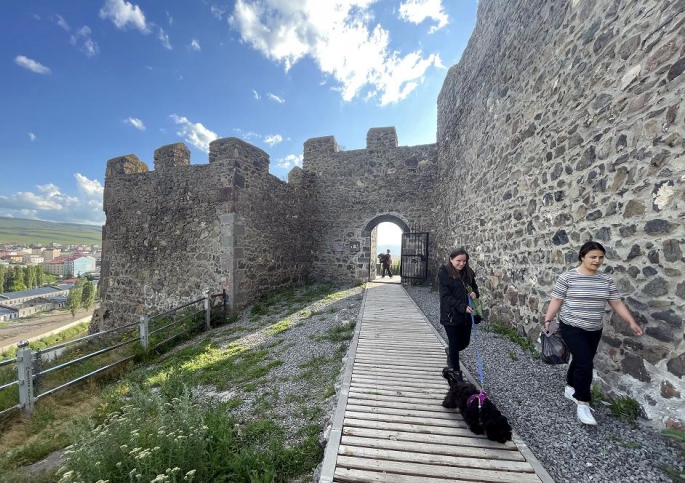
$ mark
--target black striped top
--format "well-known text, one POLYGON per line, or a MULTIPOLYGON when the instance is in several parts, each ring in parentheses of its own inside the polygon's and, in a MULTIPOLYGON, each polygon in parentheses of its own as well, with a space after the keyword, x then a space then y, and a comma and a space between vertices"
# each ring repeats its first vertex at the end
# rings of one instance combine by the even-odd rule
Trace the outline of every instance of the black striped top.
POLYGON ((604 274, 584 275, 575 268, 559 275, 552 292, 552 297, 564 300, 559 315, 563 323, 591 331, 601 330, 603 328, 602 317, 608 301, 613 300, 620 300, 620 296, 612 279, 604 274))

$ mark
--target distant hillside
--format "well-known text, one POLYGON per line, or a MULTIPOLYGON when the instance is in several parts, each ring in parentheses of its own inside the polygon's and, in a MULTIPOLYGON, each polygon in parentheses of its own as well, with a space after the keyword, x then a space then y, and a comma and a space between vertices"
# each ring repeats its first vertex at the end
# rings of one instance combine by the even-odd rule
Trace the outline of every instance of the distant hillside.
POLYGON ((34 243, 39 244, 48 244, 52 242, 63 244, 96 244, 101 245, 101 226, 65 223, 56 223, 34 220, 0 217, 0 242, 28 244, 34 243))

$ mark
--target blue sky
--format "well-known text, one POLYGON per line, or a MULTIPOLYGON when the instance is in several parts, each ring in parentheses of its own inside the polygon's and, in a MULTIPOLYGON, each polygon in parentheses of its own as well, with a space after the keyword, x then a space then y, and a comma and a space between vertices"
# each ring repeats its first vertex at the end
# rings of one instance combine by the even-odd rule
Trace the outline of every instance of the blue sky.
POLYGON ((232 0, 228 1, 78 0, 4 0, 0 31, 5 38, 0 44, 0 103, 5 114, 0 120, 0 216, 93 224, 103 224, 102 189, 107 159, 133 152, 152 169, 153 150, 163 145, 183 141, 191 148, 191 164, 207 164, 207 144, 218 137, 238 136, 270 153, 272 174, 284 178, 294 164, 301 164, 303 142, 312 137, 333 135, 345 150, 363 148, 368 128, 395 125, 401 146, 435 142, 437 97, 448 68, 458 61, 476 21, 477 0, 232 0))

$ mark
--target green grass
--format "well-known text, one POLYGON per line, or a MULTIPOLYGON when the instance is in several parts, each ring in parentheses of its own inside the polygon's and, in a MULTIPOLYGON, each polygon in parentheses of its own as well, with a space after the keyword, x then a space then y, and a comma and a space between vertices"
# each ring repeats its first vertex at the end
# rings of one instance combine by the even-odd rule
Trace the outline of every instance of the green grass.
POLYGON ((64 223, 56 223, 34 220, 0 217, 0 242, 27 244, 50 244, 48 243, 98 245, 102 245, 102 226, 64 223))
POLYGON ((634 423, 640 414, 640 406, 638 402, 629 396, 619 396, 615 398, 610 398, 609 408, 613 415, 624 422, 634 423))
POLYGON ((488 323, 480 326, 482 330, 493 333, 513 342, 520 346, 525 351, 530 353, 533 358, 539 358, 540 354, 537 350, 534 343, 526 337, 519 335, 515 328, 508 326, 496 321, 492 321, 488 323))
MULTIPOLYGON (((324 456, 318 441, 324 409, 321 402, 335 395, 333 382, 340 370, 343 355, 354 332, 354 322, 333 327, 320 338, 338 345, 327 357, 314 358, 302 365, 300 377, 311 382, 306 391, 281 396, 269 384, 268 373, 283 363, 274 357, 295 346, 279 334, 291 325, 282 321, 270 325, 269 318, 254 326, 242 338, 226 339, 242 336, 246 329, 239 325, 204 334, 188 345, 160 354, 138 351, 139 359, 147 364, 122 368, 127 374, 116 383, 104 386, 106 379, 90 382, 40 401, 32 418, 14 420, 0 442, 0 481, 65 482, 67 471, 76 471, 70 477, 86 481, 131 481, 130 471, 135 481, 161 481, 163 474, 171 481, 183 481, 188 472, 194 470, 193 481, 279 482, 311 480, 311 472, 324 456), (63 461, 65 468, 56 478, 53 474, 27 476, 17 466, 38 461, 51 452, 69 444, 74 445, 63 461), (271 413, 285 403, 292 404, 292 413, 300 417, 298 431, 286 431, 271 413), (204 390, 218 391, 227 390, 228 401, 220 403, 201 394, 204 390), (128 452, 124 453, 120 445, 127 445, 128 452), (174 442, 167 437, 174 431, 174 442), (239 420, 234 414, 240 408, 239 420), (68 397, 72 405, 65 407, 68 397)), ((304 307, 292 319, 293 324, 317 323, 301 315, 348 296, 331 285, 306 287, 291 293, 290 298, 267 306, 270 314, 295 301, 304 307)), ((228 319, 239 323, 246 320, 234 314, 228 319)))

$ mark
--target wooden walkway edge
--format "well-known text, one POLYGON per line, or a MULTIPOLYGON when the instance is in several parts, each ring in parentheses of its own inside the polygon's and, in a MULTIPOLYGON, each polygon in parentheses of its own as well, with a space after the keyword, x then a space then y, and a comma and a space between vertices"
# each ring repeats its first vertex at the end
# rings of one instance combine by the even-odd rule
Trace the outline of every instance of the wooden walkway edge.
MULTIPOLYGON (((514 441, 501 444, 471 433, 457 411, 443 408, 441 404, 447 385, 440 373, 445 361, 445 342, 401 285, 368 283, 364 294, 354 335, 349 347, 339 396, 321 469, 319 482, 440 483, 480 482, 497 483, 555 483, 525 444, 515 433, 514 441)), ((466 376, 474 383, 473 377, 464 370, 466 376)))

